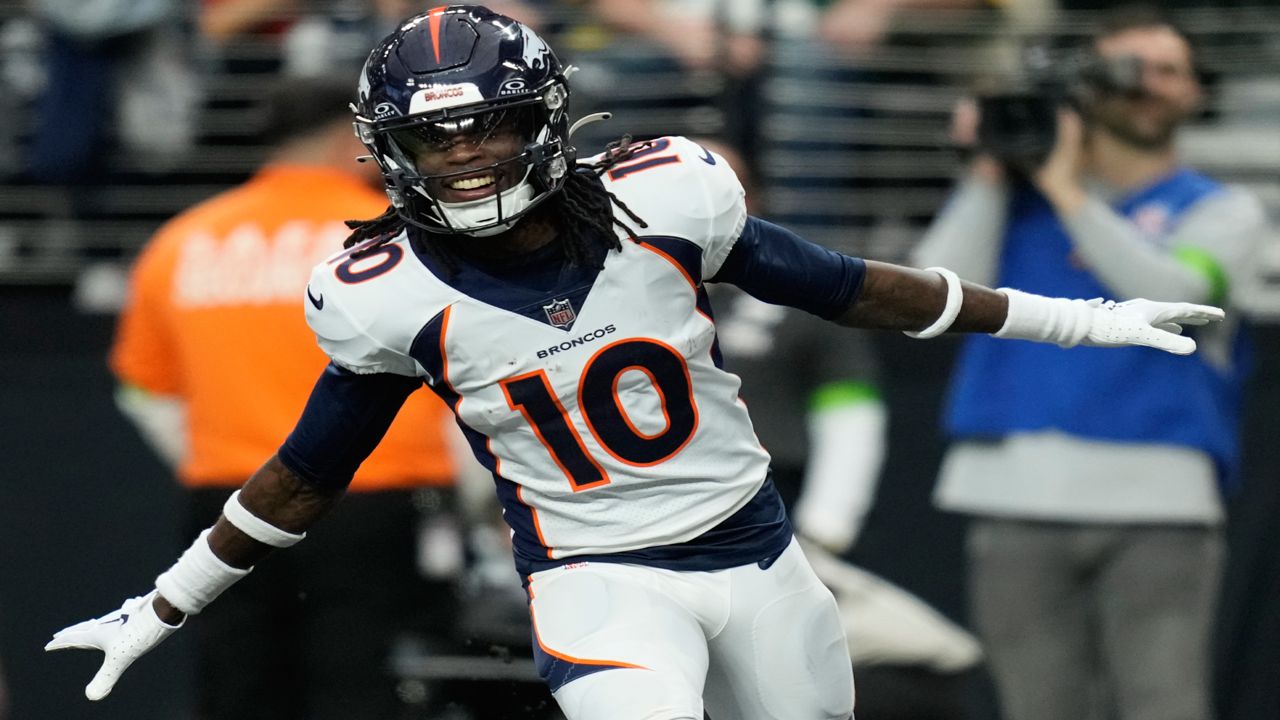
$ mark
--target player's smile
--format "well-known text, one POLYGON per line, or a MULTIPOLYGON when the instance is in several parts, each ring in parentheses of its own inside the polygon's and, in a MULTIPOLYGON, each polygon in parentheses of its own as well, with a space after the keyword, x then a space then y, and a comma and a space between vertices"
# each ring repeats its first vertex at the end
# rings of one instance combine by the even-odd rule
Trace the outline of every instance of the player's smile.
POLYGON ((446 202, 465 202, 477 200, 494 195, 500 190, 504 190, 510 187, 510 173, 504 172, 501 168, 487 167, 478 171, 450 176, 441 180, 440 199, 446 202))
POLYGON ((451 140, 447 149, 421 152, 417 159, 418 168, 425 174, 437 176, 431 181, 431 192, 438 200, 448 203, 467 203, 494 196, 513 187, 524 175, 524 164, 519 158, 523 138, 513 132, 499 131, 480 136, 461 135, 451 140))
POLYGON ((494 184, 495 180, 493 175, 489 173, 484 173, 486 174, 454 180, 449 183, 449 188, 460 191, 474 190, 487 187, 494 184))

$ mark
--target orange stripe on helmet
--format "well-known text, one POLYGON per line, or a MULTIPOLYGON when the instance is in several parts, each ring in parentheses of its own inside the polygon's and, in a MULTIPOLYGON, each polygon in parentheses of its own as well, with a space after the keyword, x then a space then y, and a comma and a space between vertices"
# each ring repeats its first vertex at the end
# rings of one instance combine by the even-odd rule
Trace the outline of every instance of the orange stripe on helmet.
POLYGON ((429 10, 429 25, 435 58, 438 64, 441 60, 439 42, 442 16, 446 8, 443 5, 429 10))

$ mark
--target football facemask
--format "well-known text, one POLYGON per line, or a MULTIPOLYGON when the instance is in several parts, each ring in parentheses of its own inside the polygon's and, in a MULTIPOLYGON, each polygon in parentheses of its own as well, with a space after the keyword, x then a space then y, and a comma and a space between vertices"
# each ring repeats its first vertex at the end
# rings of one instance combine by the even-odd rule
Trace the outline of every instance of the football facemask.
POLYGON ((387 145, 391 158, 402 170, 398 177, 402 192, 411 195, 429 223, 424 229, 482 236, 497 234, 507 229, 531 206, 535 193, 530 181, 530 174, 540 147, 538 127, 544 127, 537 107, 523 106, 422 123, 386 132, 387 145))

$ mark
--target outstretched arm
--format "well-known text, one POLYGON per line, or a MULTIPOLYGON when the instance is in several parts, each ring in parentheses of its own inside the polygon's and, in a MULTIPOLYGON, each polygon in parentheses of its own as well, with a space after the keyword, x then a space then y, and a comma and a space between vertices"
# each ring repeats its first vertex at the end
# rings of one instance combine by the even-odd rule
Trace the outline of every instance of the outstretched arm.
POLYGON ((119 677, 132 663, 178 629, 188 615, 198 613, 275 548, 288 547, 305 538, 305 531, 339 501, 359 465, 378 443, 408 395, 422 384, 419 379, 384 373, 359 374, 331 365, 321 376, 294 431, 276 453, 227 501, 217 522, 200 534, 173 566, 157 577, 154 591, 130 599, 112 613, 73 625, 55 634, 45 650, 72 648, 98 649, 104 652, 103 664, 84 692, 91 701, 108 695, 119 677))
POLYGON ((1054 343, 1066 348, 1078 345, 1109 346, 1142 345, 1184 355, 1195 350, 1194 340, 1180 336, 1183 324, 1200 325, 1223 318, 1220 308, 1184 303, 1166 303, 1137 299, 1118 304, 1097 298, 1089 300, 1045 297, 1007 288, 996 290, 964 282, 946 268, 917 269, 848 257, 804 240, 790 230, 751 217, 712 281, 731 282, 763 301, 793 306, 846 326, 899 330, 923 340, 949 331, 986 332, 998 337, 1054 343))
POLYGON ((214 526, 203 532, 175 564, 156 579, 156 589, 147 594, 126 600, 119 609, 100 617, 84 621, 56 633, 45 650, 75 648, 103 650, 103 664, 86 687, 85 694, 91 700, 99 700, 109 694, 123 672, 135 661, 181 627, 188 614, 196 613, 251 570, 253 566, 276 547, 286 547, 304 538, 305 530, 327 512, 343 494, 343 487, 321 487, 303 480, 273 455, 228 502, 214 526))
MULTIPOLYGON (((923 330, 942 315, 947 306, 948 283, 940 273, 873 261, 865 261, 866 271, 859 296, 835 322, 852 327, 914 331, 923 330)), ((949 330, 994 333, 1000 330, 1008 314, 1008 298, 1005 294, 980 285, 961 281, 962 302, 957 315, 949 330)))
MULTIPOLYGON (((283 464, 277 455, 273 456, 252 475, 239 492, 238 501, 244 509, 263 522, 286 533, 300 537, 338 502, 345 489, 321 487, 306 481, 283 464)), ((258 563, 276 547, 256 539, 235 524, 224 513, 212 527, 207 539, 210 550, 220 560, 233 568, 247 570, 258 563)), ((169 625, 179 625, 185 617, 185 613, 172 605, 161 593, 157 593, 152 604, 158 617, 169 625)))
POLYGON ((1160 302, 1138 299, 1117 303, 1096 298, 1091 300, 1045 297, 1008 288, 995 290, 964 282, 945 268, 931 268, 923 271, 868 261, 861 293, 836 321, 850 326, 901 329, 913 337, 928 339, 948 331, 985 332, 1001 338, 1053 343, 1065 348, 1083 344, 1096 347, 1145 346, 1183 355, 1195 352, 1195 340, 1181 336, 1183 325, 1201 325, 1224 318, 1221 308, 1187 303, 1160 302), (928 275, 940 278, 930 282, 928 275))

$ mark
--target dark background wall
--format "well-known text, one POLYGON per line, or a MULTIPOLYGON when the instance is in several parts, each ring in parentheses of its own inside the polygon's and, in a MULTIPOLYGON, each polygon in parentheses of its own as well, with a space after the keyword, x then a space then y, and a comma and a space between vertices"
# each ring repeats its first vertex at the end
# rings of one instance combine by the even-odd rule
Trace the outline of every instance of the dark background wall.
POLYGON ((63 720, 118 718, 168 720, 184 717, 190 671, 181 632, 142 660, 101 704, 87 702, 82 691, 102 660, 99 653, 71 651, 48 655, 41 650, 53 632, 71 623, 113 610, 123 599, 150 591, 155 576, 173 561, 182 546, 177 535, 177 487, 113 406, 111 381, 105 365, 105 351, 111 336, 113 318, 74 313, 64 291, 9 288, 0 293, 0 365, 5 379, 0 395, 0 456, 6 460, 0 487, 0 655, 10 687, 12 720, 63 720))
MULTIPOLYGON (((0 287, 0 456, 6 460, 0 485, 0 657, 10 684, 12 720, 90 719, 171 720, 188 716, 190 663, 182 632, 142 659, 103 703, 86 702, 82 689, 96 670, 100 655, 86 652, 46 654, 40 649, 55 629, 116 608, 123 598, 144 593, 189 541, 177 533, 177 487, 114 408, 105 357, 114 317, 75 313, 64 289, 0 287)), ((956 340, 948 338, 925 344, 892 334, 878 336, 891 400, 891 447, 876 505, 856 552, 857 561, 913 590, 954 618, 963 618, 961 519, 932 511, 928 498, 943 445, 935 430, 938 405, 956 340)), ((1280 442, 1280 329, 1259 332, 1259 370, 1250 394, 1246 444, 1246 489, 1233 505, 1232 547, 1217 661, 1223 720, 1275 720, 1280 717, 1280 470, 1280 442)))

